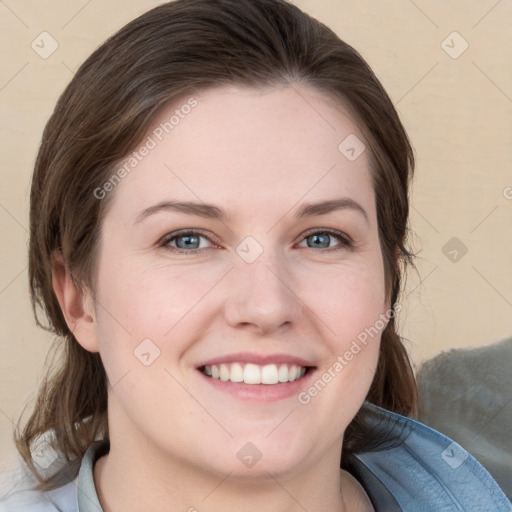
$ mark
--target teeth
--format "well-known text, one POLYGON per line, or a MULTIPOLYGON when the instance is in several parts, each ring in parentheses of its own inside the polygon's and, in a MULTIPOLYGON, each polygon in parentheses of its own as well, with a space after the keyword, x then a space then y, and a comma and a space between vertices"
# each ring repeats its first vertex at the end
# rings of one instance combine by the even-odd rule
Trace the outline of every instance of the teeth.
POLYGON ((224 364, 221 364, 219 370, 220 378, 222 381, 226 381, 229 380, 230 372, 228 366, 224 364))
POLYGON ((271 364, 260 366, 255 364, 247 363, 247 364, 235 362, 230 364, 206 365, 202 370, 204 374, 215 379, 219 379, 223 381, 240 382, 247 384, 262 384, 271 385, 295 381, 303 377, 306 372, 306 368, 301 366, 284 364, 271 364))
POLYGON ((278 377, 279 382, 288 382, 289 375, 288 366, 284 364, 283 364, 279 366, 278 377))
POLYGON ((233 363, 231 366, 230 378, 228 379, 234 382, 243 382, 244 380, 244 369, 242 365, 238 363, 233 363))
POLYGON ((246 364, 244 371, 244 383, 249 384, 261 384, 261 374, 260 370, 258 366, 253 364, 246 364))
POLYGON ((273 364, 265 365, 261 370, 261 379, 262 383, 267 384, 276 384, 279 382, 277 365, 273 364))

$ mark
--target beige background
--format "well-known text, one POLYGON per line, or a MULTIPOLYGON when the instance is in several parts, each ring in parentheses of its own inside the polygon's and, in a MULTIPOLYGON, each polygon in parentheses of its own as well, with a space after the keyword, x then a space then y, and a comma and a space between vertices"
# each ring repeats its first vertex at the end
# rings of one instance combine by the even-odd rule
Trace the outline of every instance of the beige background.
MULTIPOLYGON (((417 171, 412 196, 413 249, 418 252, 417 271, 410 274, 399 323, 415 363, 451 347, 485 344, 512 334, 512 65, 512 3, 504 1, 362 0, 296 0, 296 4, 334 29, 340 37, 354 46, 369 62, 394 101, 413 142, 417 158, 417 171), (444 246, 455 236, 460 247, 444 246), (460 243, 467 247, 467 253, 462 256, 460 243)), ((10 438, 14 419, 27 399, 33 398, 51 340, 49 335, 35 326, 30 307, 27 282, 28 195, 31 172, 43 127, 58 97, 81 62, 112 33, 139 14, 161 3, 153 0, 71 0, 0 0, 1 73, 0 82, 1 147, 0 152, 0 224, 1 228, 0 301, 0 470, 6 468, 14 453, 10 438), (30 45, 45 37, 45 50, 51 49, 49 36, 39 36, 45 30, 58 42, 58 49, 44 60, 30 45)))

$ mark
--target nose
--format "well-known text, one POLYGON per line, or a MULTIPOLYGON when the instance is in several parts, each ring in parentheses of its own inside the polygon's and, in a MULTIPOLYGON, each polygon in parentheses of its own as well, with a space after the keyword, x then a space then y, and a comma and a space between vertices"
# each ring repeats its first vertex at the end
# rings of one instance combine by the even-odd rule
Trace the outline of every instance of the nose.
POLYGON ((295 324, 300 318, 303 312, 303 305, 298 295, 297 282, 287 263, 283 254, 276 250, 265 249, 253 262, 245 261, 242 257, 236 261, 233 269, 229 274, 229 278, 225 284, 227 297, 225 304, 225 319, 230 326, 249 328, 264 334, 295 324))

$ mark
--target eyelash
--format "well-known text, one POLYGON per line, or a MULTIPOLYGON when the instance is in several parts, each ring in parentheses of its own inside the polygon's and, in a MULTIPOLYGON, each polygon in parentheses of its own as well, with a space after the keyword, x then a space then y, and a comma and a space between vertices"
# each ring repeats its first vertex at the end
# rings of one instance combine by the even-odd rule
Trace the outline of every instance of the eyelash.
MULTIPOLYGON (((216 243, 210 237, 201 231, 197 230, 183 230, 170 233, 162 238, 159 246, 178 254, 196 254, 210 248, 191 249, 187 250, 168 246, 169 243, 181 237, 188 236, 198 236, 205 238, 212 243, 216 243)), ((332 248, 323 248, 321 252, 334 252, 342 250, 353 249, 354 245, 353 240, 347 235, 340 231, 329 229, 318 229, 306 232, 300 242, 315 234, 325 234, 336 237, 341 242, 339 245, 332 248)), ((316 248, 310 247, 305 248, 314 250, 316 248)))

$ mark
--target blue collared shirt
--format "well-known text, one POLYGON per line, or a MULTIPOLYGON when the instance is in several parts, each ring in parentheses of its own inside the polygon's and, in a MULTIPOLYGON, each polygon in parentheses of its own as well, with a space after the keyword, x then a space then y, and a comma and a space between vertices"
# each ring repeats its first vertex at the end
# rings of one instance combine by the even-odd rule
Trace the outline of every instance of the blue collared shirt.
MULTIPOLYGON (((377 512, 512 512, 512 503, 484 467, 459 445, 435 430, 409 418, 385 410, 365 402, 365 406, 372 412, 370 422, 376 428, 375 432, 386 430, 386 442, 377 448, 351 456, 348 470, 354 475, 364 488, 377 512)), ((95 442, 86 453, 82 461, 78 477, 65 485, 49 492, 16 489, 0 500, 0 512, 103 512, 94 486, 93 471, 95 461, 109 451, 109 440, 95 442)))

